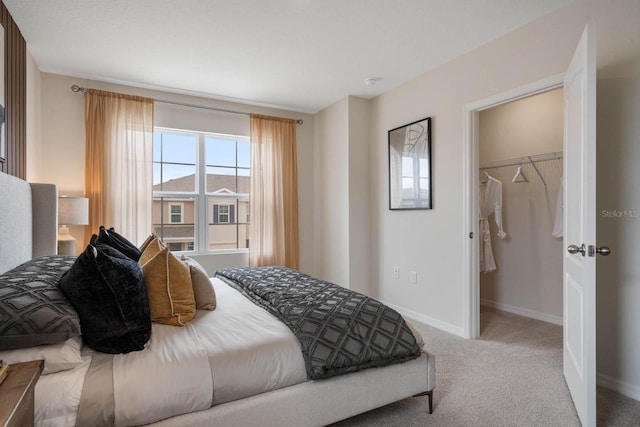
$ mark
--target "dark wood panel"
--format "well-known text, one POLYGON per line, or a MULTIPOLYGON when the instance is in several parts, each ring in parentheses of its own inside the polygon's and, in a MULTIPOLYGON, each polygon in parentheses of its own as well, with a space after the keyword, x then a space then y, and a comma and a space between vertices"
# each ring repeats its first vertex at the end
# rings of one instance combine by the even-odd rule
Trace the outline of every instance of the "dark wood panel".
POLYGON ((5 35, 4 58, 5 117, 6 139, 6 156, 3 162, 0 162, 0 167, 3 172, 22 178, 26 178, 26 43, 20 31, 4 4, 0 2, 0 22, 4 28, 5 35))
POLYGON ((6 378, 0 386, 0 423, 1 426, 10 427, 22 427, 34 425, 34 389, 43 369, 44 363, 43 359, 21 363, 11 364, 6 378))

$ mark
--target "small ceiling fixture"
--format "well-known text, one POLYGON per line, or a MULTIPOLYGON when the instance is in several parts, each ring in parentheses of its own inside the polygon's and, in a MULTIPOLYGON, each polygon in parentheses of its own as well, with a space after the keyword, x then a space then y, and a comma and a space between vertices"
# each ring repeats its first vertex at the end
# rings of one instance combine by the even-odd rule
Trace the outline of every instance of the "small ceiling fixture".
POLYGON ((365 78, 364 81, 365 85, 370 86, 372 86, 376 84, 377 80, 376 78, 365 78))

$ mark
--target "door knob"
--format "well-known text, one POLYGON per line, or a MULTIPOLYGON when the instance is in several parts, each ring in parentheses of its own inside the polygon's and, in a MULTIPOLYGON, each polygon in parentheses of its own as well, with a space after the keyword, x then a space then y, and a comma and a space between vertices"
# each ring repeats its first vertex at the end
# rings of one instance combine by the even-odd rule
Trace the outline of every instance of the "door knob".
POLYGON ((570 254, 575 254, 579 252, 580 252, 582 256, 585 256, 586 252, 586 249, 584 244, 583 244, 579 247, 576 245, 569 245, 567 249, 570 254))
POLYGON ((606 246, 601 246, 601 247, 595 249, 596 253, 597 253, 603 256, 608 256, 611 252, 610 248, 609 248, 606 246))

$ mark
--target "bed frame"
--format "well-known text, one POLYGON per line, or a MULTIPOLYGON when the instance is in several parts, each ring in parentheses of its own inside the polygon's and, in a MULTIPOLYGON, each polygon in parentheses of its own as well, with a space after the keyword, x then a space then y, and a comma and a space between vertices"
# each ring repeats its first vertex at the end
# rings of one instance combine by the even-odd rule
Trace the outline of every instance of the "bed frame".
MULTIPOLYGON (((411 361, 379 368, 374 368, 318 381, 310 381, 235 401, 217 405, 207 410, 189 413, 163 420, 151 425, 158 426, 200 426, 223 425, 263 426, 279 425, 318 426, 333 423, 393 402, 417 395, 426 395, 429 400, 429 411, 432 411, 432 395, 435 384, 435 357, 423 351, 420 357, 411 361)), ((0 172, 0 274, 34 257, 57 253, 57 187, 51 184, 30 184, 22 180, 0 172)))

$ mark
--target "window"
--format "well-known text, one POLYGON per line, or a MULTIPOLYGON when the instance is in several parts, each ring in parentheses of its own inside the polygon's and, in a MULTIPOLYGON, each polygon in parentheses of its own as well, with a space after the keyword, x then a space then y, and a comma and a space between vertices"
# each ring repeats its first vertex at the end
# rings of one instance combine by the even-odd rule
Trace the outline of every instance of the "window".
POLYGON ((250 167, 250 147, 248 138, 160 128, 156 128, 154 133, 153 180, 154 187, 153 220, 155 232, 169 247, 176 250, 205 252, 209 251, 247 249, 249 218, 248 212, 250 167))
POLYGON ((174 204, 173 203, 169 204, 169 211, 170 223, 175 224, 180 224, 183 222, 183 218, 182 214, 183 210, 183 205, 182 203, 178 204, 174 204))
MULTIPOLYGON (((228 223, 230 222, 229 217, 229 211, 230 206, 228 205, 217 205, 217 219, 217 223, 228 223)), ((215 210, 216 206, 214 206, 214 215, 215 217, 215 210)), ((214 224, 216 221, 214 217, 214 224)))
POLYGON ((173 252, 174 251, 182 251, 183 249, 183 245, 182 243, 172 242, 168 242, 167 245, 168 249, 173 252))

